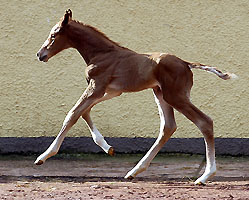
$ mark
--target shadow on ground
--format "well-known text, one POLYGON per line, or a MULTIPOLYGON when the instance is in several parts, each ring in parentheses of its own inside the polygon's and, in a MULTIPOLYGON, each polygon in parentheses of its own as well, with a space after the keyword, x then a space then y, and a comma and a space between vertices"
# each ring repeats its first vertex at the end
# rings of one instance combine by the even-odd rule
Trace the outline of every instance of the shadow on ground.
MULTIPOLYGON (((0 156, 0 182, 23 180, 54 181, 58 181, 89 182, 99 180, 105 182, 113 181, 118 182, 124 182, 128 181, 123 178, 128 171, 142 158, 143 154, 118 154, 114 157, 110 157, 104 154, 60 154, 46 161, 43 165, 39 166, 34 165, 33 162, 36 156, 6 155, 0 156)), ((159 154, 152 162, 148 170, 140 174, 132 181, 192 181, 203 172, 205 164, 204 156, 200 155, 170 154, 159 154)), ((217 157, 217 173, 214 179, 216 181, 236 181, 249 180, 249 157, 226 157, 217 157)))

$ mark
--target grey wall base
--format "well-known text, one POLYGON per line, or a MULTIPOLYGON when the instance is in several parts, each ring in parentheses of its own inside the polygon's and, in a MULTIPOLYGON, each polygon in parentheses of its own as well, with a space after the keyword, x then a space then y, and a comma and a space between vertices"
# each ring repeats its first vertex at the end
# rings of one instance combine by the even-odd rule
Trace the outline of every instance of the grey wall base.
MULTIPOLYGON (((0 154, 35 154, 42 153, 50 145, 54 138, 50 137, 38 137, 34 138, 28 137, 24 138, 14 137, 0 137, 0 154)), ((156 140, 153 138, 105 138, 111 146, 112 145, 117 153, 143 153, 147 152, 154 142, 156 140)), ((172 138, 165 145, 160 152, 175 153, 201 154, 205 154, 205 147, 203 138, 172 138)), ((216 155, 231 155, 235 156, 244 155, 249 156, 249 138, 216 138, 216 155)), ((67 137, 64 141, 59 152, 74 153, 98 153, 103 152, 93 141, 91 137, 67 137)))

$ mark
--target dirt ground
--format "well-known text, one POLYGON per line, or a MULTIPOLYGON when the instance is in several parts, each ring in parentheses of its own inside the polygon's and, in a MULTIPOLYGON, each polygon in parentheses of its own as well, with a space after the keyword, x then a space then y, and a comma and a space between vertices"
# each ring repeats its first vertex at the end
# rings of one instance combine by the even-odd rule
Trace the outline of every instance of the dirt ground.
POLYGON ((102 154, 93 155, 89 154, 85 155, 66 155, 64 154, 48 160, 43 166, 33 166, 34 156, 22 157, 24 156, 0 156, 0 199, 23 199, 27 200, 32 199, 36 200, 45 199, 106 199, 175 199, 249 199, 249 171, 248 167, 249 161, 248 157, 217 157, 218 171, 216 177, 204 186, 196 186, 192 183, 198 175, 202 173, 201 165, 203 160, 203 156, 179 155, 165 155, 161 154, 156 157, 148 170, 140 175, 132 181, 128 181, 122 178, 135 164, 143 155, 118 155, 111 157, 102 154))

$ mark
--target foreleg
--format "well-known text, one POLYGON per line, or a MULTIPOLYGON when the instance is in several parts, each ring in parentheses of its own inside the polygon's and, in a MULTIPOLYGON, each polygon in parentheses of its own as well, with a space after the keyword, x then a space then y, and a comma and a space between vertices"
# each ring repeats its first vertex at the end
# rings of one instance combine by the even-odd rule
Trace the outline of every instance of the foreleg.
POLYGON ((108 144, 105 140, 101 133, 100 133, 96 127, 93 123, 90 116, 90 112, 85 113, 83 116, 82 116, 85 121, 87 124, 91 133, 93 139, 95 143, 99 146, 107 153, 112 156, 114 155, 114 151, 113 147, 108 144))
POLYGON ((62 127, 58 135, 53 142, 46 151, 37 158, 35 162, 36 165, 40 165, 44 163, 48 158, 54 155, 58 152, 61 145, 67 133, 72 126, 76 123, 80 116, 84 114, 97 100, 103 97, 104 93, 105 92, 102 92, 101 88, 96 88, 96 84, 94 80, 92 80, 87 88, 83 94, 72 109, 70 110, 65 119, 62 127))
MULTIPOLYGON (((91 108, 83 114, 82 117, 85 121, 88 126, 89 129, 91 133, 93 139, 95 143, 99 146, 107 153, 112 156, 114 155, 114 148, 107 143, 102 135, 98 130, 92 121, 90 115, 91 108)), ((108 92, 110 93, 105 93, 105 94, 102 98, 98 99, 92 107, 98 103, 105 101, 117 96, 121 95, 121 92, 108 92)))

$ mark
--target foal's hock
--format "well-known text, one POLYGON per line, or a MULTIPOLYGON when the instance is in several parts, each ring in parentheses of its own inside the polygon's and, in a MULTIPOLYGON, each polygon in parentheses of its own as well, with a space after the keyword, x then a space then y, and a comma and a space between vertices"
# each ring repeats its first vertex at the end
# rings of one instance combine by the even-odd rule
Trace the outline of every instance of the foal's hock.
POLYGON ((150 149, 146 154, 132 170, 128 172, 125 178, 132 179, 138 174, 147 169, 152 160, 167 141, 176 130, 176 124, 174 114, 174 109, 178 110, 196 125, 204 135, 206 147, 206 168, 204 174, 194 182, 197 184, 204 184, 208 179, 214 175, 216 171, 215 156, 215 150, 213 130, 213 121, 190 102, 190 91, 193 84, 193 75, 191 69, 196 68, 208 71, 213 73, 225 80, 232 78, 235 76, 227 73, 223 73, 216 68, 200 64, 187 62, 173 55, 162 53, 151 53, 139 54, 114 42, 101 32, 93 27, 72 19, 72 12, 69 8, 64 16, 51 30, 48 37, 37 54, 39 60, 45 62, 58 53, 67 48, 76 48, 86 62, 87 66, 85 72, 88 85, 86 89, 75 105, 69 112, 64 120, 63 125, 57 137, 45 152, 39 156, 35 162, 38 165, 42 164, 50 157, 57 153, 68 131, 77 121, 81 116, 88 126, 93 138, 94 142, 102 148, 107 154, 114 155, 114 148, 107 143, 92 121, 90 115, 91 108, 98 103, 120 95, 125 92, 135 92, 150 88, 153 89, 155 100, 158 106, 160 117, 160 130, 158 138, 150 149))

